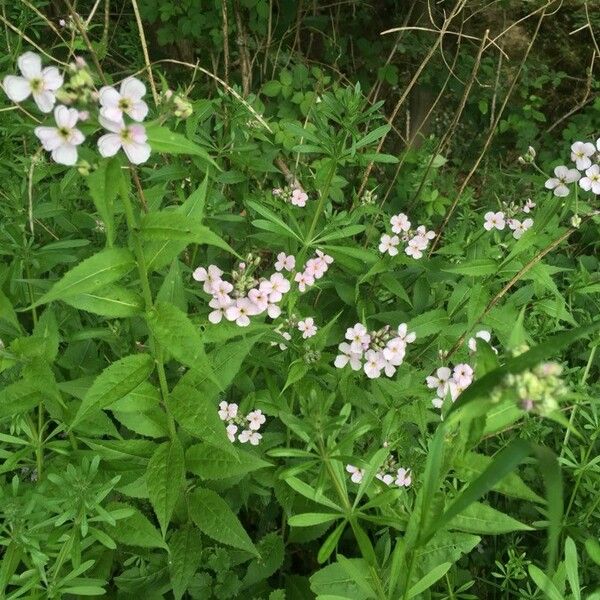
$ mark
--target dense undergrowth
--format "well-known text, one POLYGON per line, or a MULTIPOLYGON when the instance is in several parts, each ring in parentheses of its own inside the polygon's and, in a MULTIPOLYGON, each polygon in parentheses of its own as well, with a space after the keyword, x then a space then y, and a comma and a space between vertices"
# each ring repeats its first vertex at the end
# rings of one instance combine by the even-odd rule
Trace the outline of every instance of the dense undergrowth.
POLYGON ((19 1, 1 3, 3 100, 0 109, 0 597, 5 598, 166 598, 288 600, 600 598, 600 406, 598 402, 600 119, 597 72, 600 19, 593 2, 445 1, 435 3, 239 0, 19 1))

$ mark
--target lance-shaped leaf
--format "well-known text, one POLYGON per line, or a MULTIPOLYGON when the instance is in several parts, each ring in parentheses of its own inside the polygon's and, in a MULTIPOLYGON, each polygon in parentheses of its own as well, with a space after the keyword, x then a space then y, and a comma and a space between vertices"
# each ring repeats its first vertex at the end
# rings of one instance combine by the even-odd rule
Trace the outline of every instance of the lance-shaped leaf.
POLYGON ((121 318, 134 316, 141 313, 144 305, 142 297, 137 293, 127 288, 116 285, 111 285, 98 290, 81 294, 65 299, 66 303, 75 308, 110 318, 121 318))
POLYGON ((163 154, 182 155, 190 155, 199 157, 213 166, 220 170, 218 166, 204 149, 181 134, 170 131, 168 128, 155 124, 148 124, 146 127, 146 133, 148 137, 148 141, 153 151, 163 154))

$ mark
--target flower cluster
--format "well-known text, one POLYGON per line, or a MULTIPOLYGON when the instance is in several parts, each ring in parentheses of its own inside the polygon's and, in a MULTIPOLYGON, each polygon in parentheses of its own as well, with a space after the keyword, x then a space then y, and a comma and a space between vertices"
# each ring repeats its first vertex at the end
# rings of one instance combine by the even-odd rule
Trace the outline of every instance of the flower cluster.
MULTIPOLYGON (((282 351, 288 349, 288 344, 292 339, 292 332, 296 330, 301 333, 302 339, 306 340, 316 335, 318 328, 314 321, 314 317, 308 317, 304 319, 299 319, 297 315, 293 314, 285 318, 275 327, 274 332, 280 335, 284 341, 279 342, 275 341, 271 341, 270 345, 279 347, 282 351)), ((314 350, 310 352, 314 354, 314 350)))
POLYGON ((33 52, 26 52, 16 60, 21 75, 8 75, 4 78, 2 86, 9 99, 17 103, 24 102, 30 95, 41 112, 50 113, 54 109, 55 126, 39 126, 33 131, 46 151, 50 152, 53 160, 60 164, 71 166, 77 164, 79 146, 86 138, 76 126, 78 122, 89 119, 89 111, 64 106, 78 100, 87 101, 94 97, 99 103, 98 123, 108 131, 98 139, 98 150, 102 157, 113 156, 122 148, 131 163, 140 164, 147 161, 151 152, 144 126, 139 124, 148 114, 148 107, 142 99, 146 92, 144 84, 134 77, 128 77, 121 83, 119 91, 110 86, 103 86, 97 94, 87 94, 93 80, 86 70, 85 60, 79 58, 72 64, 74 73, 70 82, 63 87, 64 77, 55 66, 42 68, 41 58, 33 52), (130 124, 125 123, 125 115, 136 123, 130 124), (64 103, 55 107, 57 99, 64 103))
POLYGON ((546 188, 553 191, 554 195, 561 197, 566 197, 570 194, 569 184, 579 182, 579 187, 585 191, 590 191, 595 195, 600 195, 600 138, 595 142, 597 143, 577 141, 572 144, 571 149, 571 159, 575 164, 575 168, 570 168, 564 165, 557 166, 554 170, 554 176, 547 179, 545 183, 546 188))
POLYGON ((259 432, 260 427, 266 422, 266 418, 260 410, 253 410, 244 417, 238 415, 238 405, 234 403, 229 403, 222 401, 219 405, 219 409, 218 414, 221 420, 227 423, 226 430, 228 438, 233 443, 236 439, 236 435, 239 442, 244 443, 248 442, 252 445, 258 445, 263 436, 259 432), (241 433, 237 433, 241 428, 241 433))
POLYGON ((281 199, 285 202, 290 203, 295 206, 301 207, 305 207, 308 199, 308 194, 304 190, 297 186, 295 187, 289 187, 287 186, 283 188, 274 188, 272 191, 273 195, 281 199))
POLYGON ((246 262, 239 263, 237 269, 232 272, 233 284, 223 278, 223 271, 215 265, 209 265, 208 269, 201 267, 196 268, 193 273, 193 279, 203 283, 203 290, 212 296, 209 305, 213 310, 208 317, 209 321, 214 324, 219 324, 224 316, 228 321, 233 321, 239 326, 244 327, 250 325, 250 317, 266 312, 270 318, 276 319, 281 313, 281 309, 278 304, 286 293, 290 290, 291 284, 281 273, 275 272, 268 279, 262 278, 257 280, 254 276, 254 270, 260 263, 260 258, 249 255, 246 262))
POLYGON ((393 377, 397 367, 401 365, 405 356, 407 345, 415 341, 416 337, 414 332, 409 333, 406 324, 400 324, 394 334, 388 325, 377 331, 368 332, 364 325, 357 323, 346 331, 345 338, 349 341, 339 344, 338 349, 340 353, 335 359, 334 364, 336 368, 344 368, 347 364, 355 371, 363 369, 365 374, 371 379, 380 377, 382 372, 388 377, 393 377))
MULTIPOLYGON (((412 478, 411 469, 398 466, 396 459, 390 454, 375 477, 384 484, 388 486, 394 485, 398 487, 403 487, 408 488, 412 482, 412 478)), ((350 478, 353 483, 360 484, 362 481, 366 470, 350 464, 346 466, 346 471, 350 474, 350 478)))
POLYGON ((316 256, 308 260, 304 266, 302 271, 296 273, 294 280, 297 284, 300 292, 305 292, 307 288, 311 286, 327 272, 329 265, 333 263, 333 258, 319 250, 316 251, 316 256))
POLYGON ((399 252, 398 247, 402 241, 405 245, 404 252, 415 259, 420 259, 427 248, 431 240, 435 238, 435 232, 426 229, 425 225, 420 225, 414 230, 411 229, 411 223, 405 214, 400 213, 391 217, 390 222, 393 235, 387 234, 383 234, 380 239, 379 247, 379 251, 383 253, 387 253, 391 256, 396 256, 399 252))
POLYGON ((436 396, 432 401, 432 405, 439 410, 448 394, 453 402, 473 381, 473 370, 471 366, 465 363, 454 365, 453 369, 444 366, 437 369, 434 375, 426 376, 426 383, 428 388, 436 390, 436 396))
POLYGON ((522 220, 516 217, 521 215, 521 213, 530 214, 537 205, 529 198, 524 205, 520 206, 513 203, 503 203, 503 210, 495 212, 489 210, 484 216, 484 222, 483 226, 486 231, 496 230, 501 231, 505 229, 507 225, 515 239, 521 238, 524 233, 533 226, 534 222, 531 217, 527 217, 522 220))

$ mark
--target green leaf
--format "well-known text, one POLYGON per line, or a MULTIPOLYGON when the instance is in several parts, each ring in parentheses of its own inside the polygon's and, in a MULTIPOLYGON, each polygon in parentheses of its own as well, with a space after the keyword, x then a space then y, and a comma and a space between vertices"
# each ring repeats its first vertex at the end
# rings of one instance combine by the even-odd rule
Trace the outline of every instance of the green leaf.
POLYGON ((310 527, 334 521, 343 517, 343 514, 329 513, 305 513, 291 516, 288 520, 289 525, 293 527, 310 527))
POLYGON ((192 446, 186 450, 186 465, 188 470, 197 475, 202 479, 211 480, 242 476, 257 470, 274 466, 251 453, 238 449, 233 446, 227 452, 213 445, 200 443, 192 446))
POLYGON ((469 533, 497 535, 514 531, 528 531, 533 530, 533 528, 485 504, 474 502, 451 520, 447 526, 448 529, 457 530, 469 533))
POLYGON ((146 473, 146 480, 150 501, 157 516, 164 538, 174 509, 185 483, 185 474, 184 453, 179 438, 175 437, 159 446, 149 462, 146 473))
POLYGON ((109 248, 101 251, 85 260, 66 273, 63 277, 52 286, 50 290, 31 306, 38 306, 52 301, 69 299, 81 294, 92 292, 104 287, 120 279, 135 267, 135 261, 130 251, 124 248, 109 248))
POLYGON ((114 242, 115 227, 114 210, 114 204, 118 193, 119 187, 117 183, 118 179, 122 178, 121 167, 119 159, 115 157, 106 161, 100 161, 97 168, 89 174, 86 179, 93 202, 103 224, 108 246, 112 246, 114 242))
POLYGON ((205 150, 200 146, 178 133, 170 131, 168 128, 154 124, 148 124, 146 127, 146 133, 148 137, 148 141, 153 151, 161 154, 184 155, 191 155, 199 157, 219 170, 221 170, 205 150))
POLYGON ((406 597, 408 599, 414 598, 428 589, 436 583, 439 579, 445 575, 452 565, 450 562, 446 562, 439 565, 433 569, 408 590, 406 597))
POLYGON ((280 535, 276 533, 270 533, 264 536, 256 546, 261 557, 252 560, 249 565, 245 576, 242 582, 242 589, 246 588, 266 579, 271 576, 280 568, 283 563, 284 555, 284 543, 280 535))
POLYGON ((139 314, 143 311, 144 303, 142 297, 137 293, 124 287, 116 285, 111 285, 95 291, 77 295, 64 300, 66 303, 75 308, 110 318, 121 318, 135 316, 139 314))
POLYGON ((158 302, 146 316, 147 323, 156 340, 164 348, 176 359, 183 364, 195 369, 205 370, 208 374, 213 372, 205 354, 201 335, 199 329, 193 324, 185 313, 175 306, 166 302, 158 302))
POLYGON ((20 325, 15 311, 10 301, 0 289, 0 320, 4 321, 11 324, 18 330, 20 329, 20 325))
POLYGON ((0 419, 8 417, 24 412, 26 412, 38 405, 42 398, 41 392, 38 386, 31 382, 26 380, 22 380, 11 384, 0 390, 0 419))
POLYGON ((494 274, 498 273, 498 264, 492 259, 482 258, 480 259, 473 259, 457 265, 448 266, 442 269, 443 271, 453 273, 469 276, 477 277, 494 274))
POLYGON ((261 93, 269 97, 273 97, 277 96, 280 92, 282 87, 280 82, 277 80, 272 80, 267 82, 262 86, 261 93))
POLYGON ((218 247, 240 258, 233 248, 219 236, 202 224, 198 218, 190 217, 173 210, 148 213, 142 218, 140 233, 141 238, 146 241, 172 241, 210 245, 218 247))
POLYGON ((568 537, 565 542, 565 564, 567 576, 571 590, 575 600, 581 600, 581 592, 578 569, 578 560, 576 546, 572 538, 568 537))
POLYGON ((548 576, 540 569, 536 565, 530 564, 528 568, 529 574, 540 590, 543 591, 546 596, 549 600, 565 600, 564 597, 548 576))
POLYGON ((201 562, 202 558, 201 552, 202 548, 200 532, 190 524, 172 534, 169 540, 170 559, 169 564, 170 579, 173 590, 172 590, 176 600, 181 600, 192 580, 193 576, 197 570, 201 562))
POLYGON ((136 546, 147 548, 162 548, 166 549, 167 547, 160 533, 144 515, 137 509, 125 503, 113 503, 108 506, 109 511, 117 509, 128 509, 132 512, 131 516, 119 520, 115 527, 107 527, 107 533, 115 540, 125 545, 136 546))
POLYGON ((115 362, 105 369, 96 379, 87 392, 71 425, 71 429, 84 418, 89 411, 102 409, 122 398, 131 392, 142 383, 148 379, 154 368, 154 360, 149 354, 135 354, 123 358, 115 362))
POLYGON ((228 545, 245 551, 259 557, 259 553, 235 514, 226 502, 215 492, 209 489, 198 488, 189 496, 189 513, 192 520, 203 533, 222 544, 228 545))

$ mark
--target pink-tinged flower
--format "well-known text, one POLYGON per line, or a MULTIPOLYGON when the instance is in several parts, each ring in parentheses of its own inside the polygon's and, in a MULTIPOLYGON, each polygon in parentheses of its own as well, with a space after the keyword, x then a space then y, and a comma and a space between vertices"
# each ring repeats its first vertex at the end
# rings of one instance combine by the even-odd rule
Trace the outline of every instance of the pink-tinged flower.
POLYGON ((100 111, 100 115, 106 119, 115 122, 119 122, 123 120, 123 114, 127 115, 135 121, 139 122, 143 121, 148 112, 148 106, 142 99, 146 92, 145 85, 139 80, 133 77, 129 77, 122 81, 119 91, 110 86, 104 86, 99 91, 100 111))
POLYGON ((436 374, 431 376, 426 377, 427 388, 436 389, 436 393, 440 398, 444 398, 447 393, 450 379, 452 376, 452 371, 447 367, 441 367, 436 370, 436 374))
POLYGON ((484 215, 484 229, 490 231, 493 229, 502 230, 506 227, 505 214, 500 211, 496 212, 490 211, 484 215))
POLYGON ((266 291, 254 288, 248 291, 247 295, 251 302, 253 302, 258 308, 261 313, 266 310, 269 304, 269 295, 266 291))
POLYGON ((256 410, 251 412, 247 415, 246 419, 249 423, 249 428, 254 431, 258 431, 262 425, 266 422, 266 418, 264 414, 263 414, 261 410, 256 410))
POLYGON ((230 303, 231 299, 230 299, 229 295, 233 290, 233 285, 225 280, 220 279, 215 281, 211 286, 211 292, 215 298, 225 303, 230 303))
POLYGON ((444 400, 445 399, 438 397, 434 397, 431 402, 434 407, 434 408, 439 409, 443 406, 444 400))
POLYGON ((395 365, 391 362, 387 360, 383 357, 383 353, 381 353, 382 359, 382 369, 387 377, 388 377, 392 378, 396 371, 396 365, 395 365))
POLYGON ((250 324, 250 316, 254 316, 260 312, 257 306, 247 298, 240 298, 233 304, 226 309, 225 314, 226 318, 230 321, 235 321, 238 326, 245 327, 250 324))
POLYGON ((398 254, 398 250, 397 246, 399 245, 400 241, 399 237, 395 235, 391 236, 387 234, 383 234, 380 239, 380 242, 378 247, 379 251, 385 254, 387 252, 390 256, 394 256, 398 254))
POLYGON ((328 265, 322 259, 318 258, 312 258, 307 261, 304 272, 315 279, 321 279, 328 269, 328 265))
POLYGON ((236 436, 236 434, 238 430, 238 426, 232 423, 226 427, 226 432, 229 439, 232 443, 235 442, 236 436))
POLYGON ((344 342, 338 345, 338 350, 340 353, 335 359, 334 364, 336 368, 343 368, 349 364, 354 371, 360 370, 362 366, 361 358, 362 356, 362 349, 360 353, 353 352, 350 345, 344 342))
POLYGON ((271 290, 269 293, 269 301, 273 303, 281 301, 282 298, 285 293, 289 292, 291 285, 289 281, 280 273, 275 273, 270 276, 269 282, 271 285, 271 290))
POLYGON ((333 263, 334 261, 333 257, 332 257, 317 249, 316 252, 318 258, 325 262, 325 264, 329 265, 333 263))
POLYGON ((113 156, 122 148, 130 162, 134 164, 141 164, 147 161, 151 153, 151 148, 147 141, 147 137, 144 126, 138 124, 126 125, 122 122, 113 122, 101 116, 99 118, 101 125, 111 132, 100 137, 98 141, 98 147, 100 154, 104 157, 109 157, 113 156))
POLYGON ((220 284, 223 272, 215 265, 209 265, 208 270, 203 267, 199 267, 194 270, 192 276, 195 281, 204 282, 203 290, 209 294, 214 294, 214 288, 220 284))
POLYGON ((404 322, 397 327, 397 336, 407 344, 412 343, 416 340, 416 334, 413 332, 408 332, 408 325, 404 322))
POLYGON ((383 358, 391 364, 391 365, 398 366, 403 363, 406 351, 406 344, 401 338, 393 338, 387 342, 386 346, 383 350, 383 358))
POLYGON ((486 330, 481 330, 476 333, 474 337, 469 338, 468 343, 468 348, 474 353, 477 349, 477 340, 478 338, 483 340, 489 344, 491 341, 491 333, 486 330))
POLYGON ((312 317, 305 318, 307 319, 299 321, 297 326, 299 331, 302 332, 302 336, 305 340, 317 334, 317 328, 312 317))
POLYGON ((15 102, 22 102, 31 95, 40 111, 47 113, 52 112, 56 99, 55 93, 63 84, 63 77, 55 66, 42 68, 41 58, 33 52, 26 52, 17 59, 17 64, 22 76, 8 75, 4 78, 2 86, 9 99, 15 102))
POLYGON ((85 110, 81 110, 83 111, 78 111, 78 120, 82 122, 85 122, 89 120, 90 116, 90 115, 89 111, 85 110))
POLYGON ((372 379, 377 378, 380 376, 382 370, 385 365, 385 361, 379 351, 372 350, 368 350, 365 354, 365 362, 363 366, 363 370, 367 376, 372 379))
POLYGON ((208 316, 208 319, 211 323, 216 324, 220 323, 223 317, 226 316, 226 310, 234 303, 228 296, 227 299, 214 297, 209 301, 209 306, 214 309, 208 316))
POLYGON ((406 232, 410 230, 411 224, 406 215, 402 213, 400 213, 391 217, 390 222, 392 226, 392 232, 398 234, 402 232, 406 232))
POLYGON ((585 176, 579 180, 579 184, 582 189, 586 191, 591 191, 596 195, 600 195, 600 165, 595 164, 588 168, 585 172, 585 176))
POLYGON ((571 160, 576 163, 576 168, 579 170, 583 170, 587 169, 591 166, 592 162, 590 158, 595 154, 596 150, 594 144, 587 142, 576 141, 578 142, 573 143, 571 147, 571 160))
POLYGON ((34 129, 35 134, 41 142, 44 149, 51 152, 52 159, 57 163, 70 166, 76 164, 78 155, 77 150, 77 146, 83 142, 85 138, 81 132, 75 128, 78 120, 78 111, 75 109, 70 109, 65 106, 60 105, 55 108, 54 115, 57 127, 49 127, 41 126, 34 129))
POLYGON ((394 481, 394 476, 388 473, 387 473, 380 472, 376 474, 376 478, 381 481, 387 486, 391 485, 394 481))
POLYGON ((348 464, 346 467, 346 471, 351 474, 351 480, 353 483, 360 484, 364 476, 364 469, 361 469, 353 465, 348 464))
POLYGON ((277 304, 269 302, 267 306, 267 312, 268 316, 272 319, 274 319, 278 318, 281 314, 282 310, 281 309, 277 304))
POLYGON ((416 236, 409 240, 407 245, 405 248, 405 253, 413 258, 417 260, 422 258, 423 254, 422 250, 423 250, 422 240, 417 236, 416 236))
POLYGON ((274 266, 275 266, 276 271, 280 271, 285 270, 289 272, 295 270, 295 257, 292 255, 287 255, 283 252, 280 252, 277 256, 277 260, 274 266))
POLYGON ((226 401, 222 401, 219 405, 219 410, 218 412, 220 419, 224 421, 234 419, 236 418, 238 411, 238 405, 234 403, 227 403, 226 401))
POLYGON ((355 353, 361 353, 368 348, 371 340, 371 336, 367 331, 366 327, 360 323, 357 323, 354 327, 346 329, 345 338, 351 342, 350 347, 351 351, 355 353))
POLYGON ((299 291, 303 293, 306 289, 314 284, 314 277, 310 273, 302 272, 296 274, 294 280, 298 283, 299 291))
POLYGON ((400 468, 397 470, 397 474, 395 484, 400 487, 408 487, 412 484, 412 479, 410 469, 400 468))
POLYGON ((428 241, 433 240, 436 236, 435 232, 431 230, 427 230, 425 226, 423 225, 419 225, 416 230, 417 234, 425 240, 425 248, 427 245, 428 241))
POLYGON ((536 207, 536 203, 531 200, 532 199, 527 199, 526 203, 525 204, 521 210, 525 213, 529 213, 536 207))
POLYGON ((305 207, 306 203, 308 199, 308 195, 302 189, 296 188, 292 191, 291 200, 291 204, 300 207, 305 207))
POLYGON ((511 219, 508 221, 509 227, 513 232, 513 238, 517 239, 521 238, 526 231, 533 226, 533 220, 530 218, 523 220, 522 222, 516 219, 511 219))
POLYGON ((550 190, 553 190, 554 195, 560 197, 565 197, 569 195, 569 189, 567 184, 578 181, 581 175, 576 169, 569 169, 565 166, 557 166, 554 170, 555 177, 548 179, 545 183, 545 187, 550 190))
POLYGON ((262 439, 262 435, 256 431, 248 430, 243 430, 241 434, 238 436, 238 440, 242 443, 249 443, 254 446, 258 445, 261 439, 262 439))
POLYGON ((472 382, 473 378, 473 370, 470 365, 462 363, 455 366, 453 372, 453 379, 456 384, 460 387, 464 389, 469 386, 472 382))

